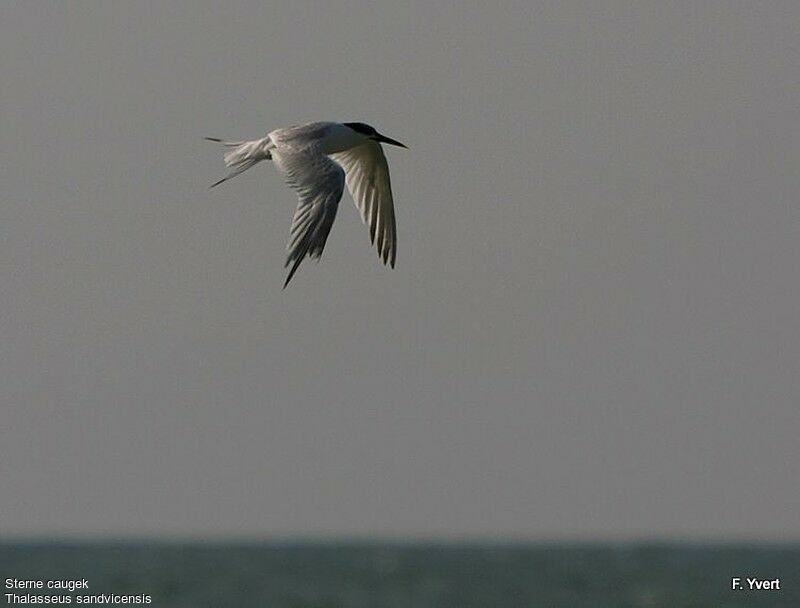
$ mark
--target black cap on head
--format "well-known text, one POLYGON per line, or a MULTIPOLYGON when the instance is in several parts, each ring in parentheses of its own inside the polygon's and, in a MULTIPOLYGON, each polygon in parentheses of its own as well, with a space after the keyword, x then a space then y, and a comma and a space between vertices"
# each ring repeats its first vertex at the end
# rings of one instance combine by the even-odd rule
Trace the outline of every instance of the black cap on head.
POLYGON ((342 123, 355 131, 364 135, 368 136, 376 134, 376 130, 372 127, 364 123, 358 122, 347 122, 342 123))
POLYGON ((364 123, 356 122, 350 122, 346 123, 342 123, 344 125, 376 142, 386 143, 400 147, 407 148, 404 144, 380 134, 372 127, 364 123))

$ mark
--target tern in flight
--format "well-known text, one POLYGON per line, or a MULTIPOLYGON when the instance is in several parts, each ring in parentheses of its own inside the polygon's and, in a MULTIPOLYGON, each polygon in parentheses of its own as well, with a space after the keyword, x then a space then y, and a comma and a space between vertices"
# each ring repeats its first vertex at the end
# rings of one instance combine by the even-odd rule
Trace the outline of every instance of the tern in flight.
POLYGON ((378 254, 385 264, 396 265, 396 225, 388 166, 380 142, 407 148, 404 144, 382 135, 369 125, 362 123, 314 122, 271 131, 265 138, 252 141, 228 142, 213 138, 206 139, 221 143, 230 148, 224 156, 225 165, 231 169, 224 178, 213 184, 212 188, 236 176, 263 160, 272 160, 285 175, 289 186, 296 190, 299 201, 293 218, 287 250, 286 268, 291 266, 284 285, 285 289, 306 256, 319 260, 334 221, 342 194, 346 185, 364 221, 369 227, 372 242, 377 244, 378 254))

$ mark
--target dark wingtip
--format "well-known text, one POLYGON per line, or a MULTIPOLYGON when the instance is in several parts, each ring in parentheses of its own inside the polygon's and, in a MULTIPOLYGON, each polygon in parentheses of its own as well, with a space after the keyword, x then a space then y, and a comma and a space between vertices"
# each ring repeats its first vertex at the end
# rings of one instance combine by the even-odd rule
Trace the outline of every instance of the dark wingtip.
MULTIPOLYGON (((291 280, 298 269, 300 264, 305 256, 305 255, 298 257, 298 259, 294 260, 294 264, 290 270, 283 286, 283 289, 285 289, 291 280)), ((287 259, 286 265, 287 267, 290 261, 291 260, 287 259)))
MULTIPOLYGON (((202 139, 209 141, 219 143, 223 142, 222 141, 221 139, 209 137, 205 137, 202 139)), ((209 190, 217 186, 226 180, 228 178, 224 178, 220 180, 209 186, 209 190)))

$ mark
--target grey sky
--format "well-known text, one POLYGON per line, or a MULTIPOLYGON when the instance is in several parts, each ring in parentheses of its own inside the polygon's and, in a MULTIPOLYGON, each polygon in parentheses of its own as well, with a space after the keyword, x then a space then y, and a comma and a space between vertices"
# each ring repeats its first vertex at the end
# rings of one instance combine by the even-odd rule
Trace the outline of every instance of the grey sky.
POLYGON ((800 204, 800 5, 795 2, 365 2, 252 2, 17 2, 0 8, 0 182, 0 535, 320 535, 550 538, 619 537, 800 538, 800 495, 796 477, 800 446, 800 204), (284 249, 295 199, 273 167, 261 166, 216 190, 206 187, 225 173, 218 149, 201 137, 253 138, 278 127, 311 120, 361 120, 411 147, 388 150, 397 207, 399 246, 397 270, 382 267, 347 195, 320 265, 306 262, 284 292, 284 249))

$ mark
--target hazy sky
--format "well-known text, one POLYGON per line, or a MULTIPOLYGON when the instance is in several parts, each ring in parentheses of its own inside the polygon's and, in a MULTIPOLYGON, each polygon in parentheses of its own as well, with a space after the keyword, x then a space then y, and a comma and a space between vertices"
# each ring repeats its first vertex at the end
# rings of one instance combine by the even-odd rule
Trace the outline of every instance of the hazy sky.
POLYGON ((655 537, 800 539, 800 313, 800 5, 796 2, 525 2, 14 2, 0 8, 0 413, 0 535, 164 535, 605 538, 655 537), (225 173, 219 149, 201 137, 256 138, 277 127, 313 120, 364 121, 411 147, 387 150, 395 190, 399 244, 396 270, 383 268, 347 194, 320 264, 306 262, 284 292, 284 254, 296 197, 267 163, 212 191, 206 187, 225 173))

